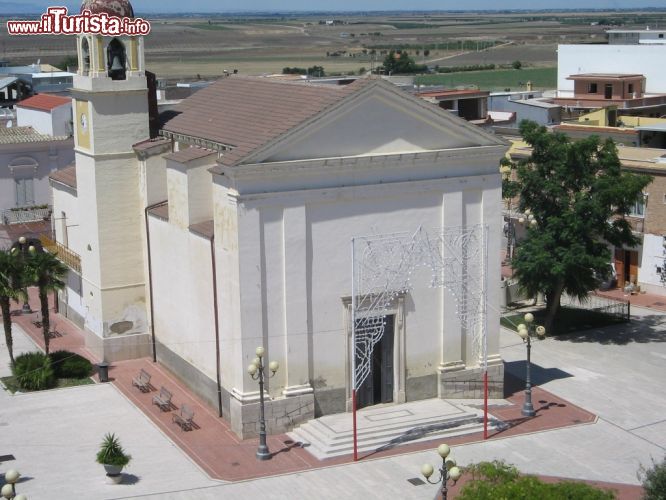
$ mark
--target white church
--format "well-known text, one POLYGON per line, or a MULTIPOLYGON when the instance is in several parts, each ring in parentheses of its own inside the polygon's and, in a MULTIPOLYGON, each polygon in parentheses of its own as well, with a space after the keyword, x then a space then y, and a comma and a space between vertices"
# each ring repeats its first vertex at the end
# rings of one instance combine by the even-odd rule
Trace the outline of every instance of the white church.
MULTIPOLYGON (((418 228, 485 227, 484 251, 469 258, 464 265, 483 270, 486 286, 485 344, 492 397, 502 397, 503 367, 499 354, 499 304, 501 182, 498 165, 508 146, 500 139, 377 78, 362 79, 346 86, 229 76, 185 99, 175 115, 163 123, 151 139, 148 83, 141 37, 113 38, 78 35, 79 70, 74 80, 75 165, 51 175, 57 241, 80 256, 80 269, 70 271, 67 287, 60 295, 61 311, 85 330, 87 347, 109 362, 138 357, 155 357, 227 418, 236 434, 245 438, 256 433, 258 386, 245 371, 259 345, 265 347, 267 359, 279 361, 280 368, 267 387, 270 409, 269 432, 283 431, 319 415, 350 411, 352 358, 352 237, 415 232, 418 228)), ((480 356, 460 318, 460 306, 445 289, 425 286, 395 291, 381 340, 374 346, 362 391, 361 406, 443 397, 481 397, 480 356)), ((94 0, 88 8, 108 10, 120 5, 127 15, 127 0, 94 0)))

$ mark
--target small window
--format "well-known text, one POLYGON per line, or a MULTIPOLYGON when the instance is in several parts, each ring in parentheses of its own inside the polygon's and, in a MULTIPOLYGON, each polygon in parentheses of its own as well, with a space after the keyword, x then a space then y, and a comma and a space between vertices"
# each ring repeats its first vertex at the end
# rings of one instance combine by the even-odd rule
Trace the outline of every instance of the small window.
POLYGON ((634 90, 634 85, 630 83, 629 85, 628 83, 628 92, 629 94, 633 94, 634 90))
POLYGON ((588 93, 592 94, 596 94, 598 92, 597 83, 590 83, 588 87, 588 93))
POLYGON ((647 196, 644 194, 642 194, 630 209, 629 215, 633 217, 645 217, 645 207, 647 196))
POLYGON ((664 38, 664 34, 660 34, 659 33, 658 38, 662 39, 664 38))

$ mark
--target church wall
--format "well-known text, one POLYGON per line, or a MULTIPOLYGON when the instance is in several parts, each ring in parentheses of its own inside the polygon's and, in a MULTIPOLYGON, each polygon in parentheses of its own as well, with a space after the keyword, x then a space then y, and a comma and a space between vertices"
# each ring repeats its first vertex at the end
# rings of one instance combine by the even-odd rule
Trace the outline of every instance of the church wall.
MULTIPOLYGON (((185 229, 153 217, 149 217, 151 246, 153 290, 153 302, 156 338, 162 346, 168 349, 170 353, 158 348, 158 359, 170 361, 170 366, 178 366, 179 361, 172 359, 174 354, 199 371, 211 382, 216 381, 216 355, 210 241, 185 229)), ((220 349, 226 349, 228 345, 222 344, 220 349)), ((185 377, 191 383, 191 374, 185 377)), ((199 383, 205 386, 207 380, 199 383)))
MULTIPOLYGON (((428 228, 486 223, 490 225, 489 277, 499 273, 499 263, 492 262, 499 249, 499 221, 494 217, 500 204, 497 166, 486 159, 476 159, 470 170, 491 174, 471 177, 331 189, 248 195, 239 197, 239 239, 242 341, 239 349, 244 365, 252 361, 254 346, 263 341, 270 360, 279 360, 281 368, 269 386, 270 396, 277 398, 290 392, 292 384, 314 387, 316 412, 320 414, 345 411, 349 403, 349 341, 342 298, 351 296, 351 237, 414 230, 421 225, 428 228), (295 251, 294 241, 304 242, 302 252, 295 251), (295 307, 292 297, 298 302, 301 295, 306 299, 295 307), (305 372, 305 384, 297 377, 305 372)), ((440 377, 440 368, 448 362, 457 376, 457 388, 465 385, 465 397, 474 397, 468 378, 479 379, 478 360, 471 351, 471 339, 461 338, 460 323, 451 304, 453 298, 446 290, 428 288, 428 272, 418 270, 413 290, 404 297, 406 367, 401 397, 410 400, 437 397, 447 377, 440 377)), ((492 317, 498 314, 489 311, 489 353, 497 358, 499 332, 492 317)), ((235 390, 250 392, 257 383, 237 376, 235 390)), ((496 299, 495 280, 488 279, 489 303, 496 299)), ((274 173, 273 177, 278 185, 285 179, 274 173)), ((460 168, 460 165, 445 165, 438 168, 460 168)), ((251 192, 253 187, 249 181, 244 187, 251 192)), ((358 171, 354 176, 361 177, 368 172, 358 171)))

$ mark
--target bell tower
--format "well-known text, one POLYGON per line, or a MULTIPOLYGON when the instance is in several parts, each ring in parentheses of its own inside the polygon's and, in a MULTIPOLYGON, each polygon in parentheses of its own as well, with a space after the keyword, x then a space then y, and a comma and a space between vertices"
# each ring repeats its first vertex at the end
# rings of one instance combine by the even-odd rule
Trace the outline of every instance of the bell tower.
MULTIPOLYGON (((141 203, 139 166, 132 145, 149 137, 148 90, 144 67, 143 37, 107 37, 90 34, 77 35, 78 71, 74 78, 72 93, 73 100, 77 193, 80 217, 80 229, 83 239, 81 253, 81 294, 87 347, 108 361, 143 356, 150 352, 148 334, 143 256, 142 207, 141 203)), ((123 17, 133 17, 133 10, 128 0, 84 0, 81 9, 123 17)))

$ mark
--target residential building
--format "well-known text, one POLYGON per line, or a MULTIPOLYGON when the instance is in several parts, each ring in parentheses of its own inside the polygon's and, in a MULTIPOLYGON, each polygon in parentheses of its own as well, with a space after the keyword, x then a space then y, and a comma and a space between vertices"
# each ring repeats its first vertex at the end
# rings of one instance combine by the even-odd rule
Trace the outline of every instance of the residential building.
MULTIPOLYGON (((230 76, 208 86, 182 102, 178 114, 162 126, 159 137, 150 137, 148 98, 142 38, 78 36, 79 72, 74 79, 75 165, 51 176, 55 212, 64 223, 55 225, 58 243, 80 257, 80 265, 60 297, 62 311, 85 328, 87 347, 109 361, 153 355, 205 399, 217 407, 238 435, 245 437, 257 434, 257 385, 245 371, 259 345, 282 366, 267 388, 270 432, 281 431, 317 415, 350 410, 352 347, 350 308, 352 289, 351 240, 365 235, 415 231, 420 227, 486 227, 485 250, 466 257, 475 269, 487 269, 487 350, 491 395, 502 395, 503 367, 499 354, 499 286, 500 220, 496 215, 502 189, 497 164, 508 147, 502 140, 379 79, 365 79, 343 86, 295 83, 230 76)), ((423 288, 394 290, 384 336, 378 341, 365 390, 365 405, 440 397, 481 396, 482 373, 474 339, 479 329, 464 329, 447 289, 431 289, 428 270, 423 288)), ((106 8, 127 10, 128 1, 108 0, 106 8)), ((88 7, 97 8, 104 1, 94 0, 88 7)))
POLYGON ((666 94, 666 66, 660 63, 666 56, 666 44, 661 42, 664 31, 646 30, 633 33, 623 30, 610 30, 609 35, 609 44, 580 44, 558 45, 558 74, 557 85, 558 97, 565 98, 573 96, 575 81, 568 78, 572 75, 591 74, 609 74, 618 73, 618 69, 624 74, 634 74, 643 75, 646 80, 646 86, 642 89, 645 94, 666 94), (639 38, 637 44, 634 35, 637 34, 639 38), (626 44, 619 44, 622 40, 626 44))
POLYGON ((71 98, 41 94, 26 99, 17 104, 11 115, 5 117, 4 126, 0 128, 0 207, 2 213, 2 223, 24 222, 36 219, 42 220, 51 210, 43 206, 50 205, 51 197, 48 176, 53 172, 65 167, 74 161, 72 130, 71 98))
POLYGON ((620 29, 612 29, 607 31, 609 45, 632 45, 647 44, 651 45, 656 44, 666 44, 666 30, 652 29, 648 28, 640 30, 620 29))
POLYGON ((431 90, 418 92, 417 96, 429 102, 436 104, 441 108, 451 112, 457 116, 469 121, 479 121, 486 122, 488 115, 488 100, 489 92, 472 89, 446 89, 442 90, 431 90))
POLYGON ((562 106, 549 102, 549 100, 543 96, 543 92, 535 91, 516 91, 512 92, 494 92, 489 94, 488 101, 488 109, 492 112, 507 112, 514 113, 513 127, 517 128, 521 121, 526 120, 530 120, 545 126, 560 123, 562 116, 562 106))

